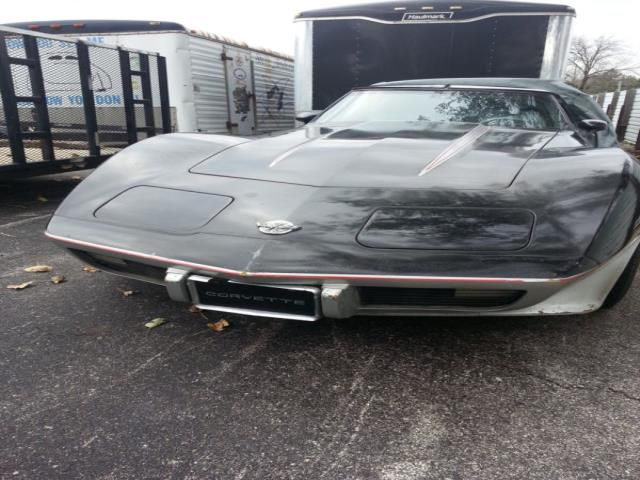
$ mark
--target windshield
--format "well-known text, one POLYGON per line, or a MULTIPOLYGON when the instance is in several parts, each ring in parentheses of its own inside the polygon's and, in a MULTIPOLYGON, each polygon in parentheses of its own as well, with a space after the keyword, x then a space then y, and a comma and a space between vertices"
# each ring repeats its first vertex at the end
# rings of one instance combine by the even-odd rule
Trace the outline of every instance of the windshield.
POLYGON ((326 124, 379 121, 383 122, 413 122, 418 121, 442 123, 473 123, 510 128, 545 130, 559 130, 562 123, 562 116, 557 104, 549 94, 535 92, 478 90, 413 90, 380 89, 353 91, 318 117, 315 123, 326 124))

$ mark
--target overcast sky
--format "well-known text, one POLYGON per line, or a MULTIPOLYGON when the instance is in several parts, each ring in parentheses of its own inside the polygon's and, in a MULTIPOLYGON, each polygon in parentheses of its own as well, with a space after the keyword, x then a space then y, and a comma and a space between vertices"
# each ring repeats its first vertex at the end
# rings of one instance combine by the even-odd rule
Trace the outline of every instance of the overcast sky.
MULTIPOLYGON (((292 21, 295 14, 301 11, 343 4, 371 3, 371 0, 299 0, 295 1, 277 0, 215 0, 206 2, 193 0, 121 0, 95 1, 49 0, 31 0, 27 2, 5 1, 0 12, 0 23, 26 21, 79 19, 127 19, 172 21, 181 23, 188 27, 230 37, 257 46, 293 54, 293 38, 292 21)), ((640 0, 574 0, 562 1, 546 0, 537 3, 566 3, 576 8, 578 14, 573 34, 589 36, 614 36, 625 42, 636 57, 640 60, 640 25, 638 21, 640 14, 640 0)))

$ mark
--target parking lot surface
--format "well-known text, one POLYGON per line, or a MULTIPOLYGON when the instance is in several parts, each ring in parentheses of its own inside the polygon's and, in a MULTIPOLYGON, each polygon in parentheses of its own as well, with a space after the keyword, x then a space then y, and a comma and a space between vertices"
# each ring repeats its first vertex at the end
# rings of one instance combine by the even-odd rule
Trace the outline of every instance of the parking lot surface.
POLYGON ((207 312, 209 320, 168 299, 163 288, 84 269, 82 264, 45 239, 43 233, 50 213, 80 179, 75 173, 0 184, 0 479, 140 479, 147 478, 238 479, 640 479, 640 323, 637 285, 619 307, 587 316, 535 318, 405 319, 358 318, 346 321, 292 322, 225 315, 232 325, 220 333, 205 327, 222 316, 207 312), (38 263, 52 266, 52 273, 25 273, 24 268, 38 263), (158 316, 169 322, 151 330, 143 325, 158 316), (6 285, 34 281, 24 290, 8 290, 6 285), (51 284, 51 275, 65 275, 66 283, 51 284))

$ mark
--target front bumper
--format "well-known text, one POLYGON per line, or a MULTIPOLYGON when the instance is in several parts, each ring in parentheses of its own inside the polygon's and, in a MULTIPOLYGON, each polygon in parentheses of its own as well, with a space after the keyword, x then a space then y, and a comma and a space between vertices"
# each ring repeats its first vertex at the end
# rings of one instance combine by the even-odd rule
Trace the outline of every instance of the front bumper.
POLYGON ((106 271, 117 274, 166 286, 170 297, 177 301, 195 304, 204 309, 278 318, 314 321, 322 317, 347 318, 358 315, 431 316, 516 316, 580 314, 592 312, 599 308, 624 269, 640 241, 637 237, 617 254, 601 265, 579 274, 562 278, 528 278, 417 276, 387 275, 360 275, 313 273, 249 272, 189 262, 71 239, 47 233, 48 237, 67 248, 74 254, 106 271), (311 288, 318 290, 318 309, 311 315, 293 315, 278 309, 264 310, 223 306, 200 301, 190 285, 199 278, 201 282, 213 278, 245 284, 277 287, 284 290, 289 289, 311 288), (524 292, 516 300, 507 304, 490 306, 426 304, 392 304, 363 302, 361 288, 384 287, 396 289, 399 293, 408 289, 421 289, 430 290, 445 289, 469 293, 487 291, 513 291, 524 292))

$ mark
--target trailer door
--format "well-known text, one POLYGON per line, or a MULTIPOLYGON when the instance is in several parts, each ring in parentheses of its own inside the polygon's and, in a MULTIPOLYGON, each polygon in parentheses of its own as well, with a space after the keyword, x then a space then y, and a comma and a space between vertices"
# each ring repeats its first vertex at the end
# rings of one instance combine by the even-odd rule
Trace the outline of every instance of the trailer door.
POLYGON ((239 49, 225 48, 224 54, 225 64, 225 72, 227 93, 229 114, 229 121, 228 126, 231 133, 241 135, 252 135, 256 127, 255 104, 255 98, 253 80, 253 70, 250 54, 239 49))

